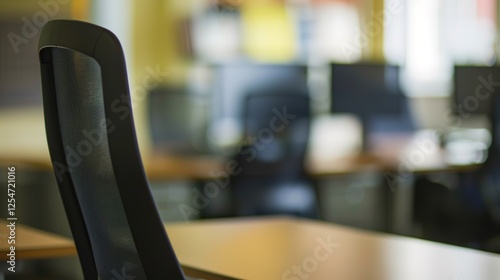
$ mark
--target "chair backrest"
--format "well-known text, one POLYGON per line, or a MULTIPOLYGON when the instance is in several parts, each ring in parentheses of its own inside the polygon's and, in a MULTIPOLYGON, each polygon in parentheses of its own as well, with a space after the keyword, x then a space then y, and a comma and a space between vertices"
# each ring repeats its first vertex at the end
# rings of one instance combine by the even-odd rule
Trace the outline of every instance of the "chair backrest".
POLYGON ((492 142, 488 152, 490 161, 489 162, 494 161, 496 165, 500 165, 500 92, 492 92, 491 108, 489 113, 492 130, 491 131, 492 138, 492 142))
POLYGON ((39 54, 42 78, 44 112, 47 138, 51 157, 60 192, 78 252, 85 279, 184 279, 183 273, 167 236, 153 200, 142 165, 135 134, 123 51, 118 40, 110 31, 88 23, 66 20, 53 20, 44 25, 39 42, 39 54))
POLYGON ((303 175, 304 160, 308 144, 310 128, 310 103, 308 92, 294 88, 281 86, 275 87, 255 88, 248 93, 245 100, 243 121, 245 145, 237 157, 242 167, 242 174, 257 175, 303 175))
POLYGON ((500 168, 500 98, 499 93, 495 90, 491 95, 489 112, 488 113, 491 124, 491 144, 488 150, 488 156, 485 162, 477 173, 479 182, 478 182, 489 212, 492 218, 498 226, 500 223, 500 175, 498 171, 500 168))

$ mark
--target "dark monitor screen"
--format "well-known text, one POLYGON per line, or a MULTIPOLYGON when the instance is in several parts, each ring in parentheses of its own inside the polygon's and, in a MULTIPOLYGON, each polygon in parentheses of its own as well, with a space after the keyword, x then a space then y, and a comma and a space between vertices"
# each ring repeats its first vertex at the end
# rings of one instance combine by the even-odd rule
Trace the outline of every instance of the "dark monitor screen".
POLYGON ((171 154, 196 154, 206 152, 206 128, 209 100, 204 96, 194 94, 184 87, 165 86, 151 89, 148 93, 147 98, 150 136, 155 152, 163 152, 171 154))
POLYGON ((488 115, 490 111, 490 107, 492 103, 493 91, 496 91, 496 84, 500 82, 500 67, 482 66, 455 66, 454 73, 454 88, 452 102, 452 109, 455 114, 460 115, 488 115))
POLYGON ((403 110, 402 102, 404 102, 405 97, 401 92, 399 85, 399 66, 380 64, 333 64, 331 70, 331 109, 333 113, 349 113, 354 114, 363 119, 369 118, 375 115, 387 115, 392 116, 401 114, 403 110))
POLYGON ((215 67, 215 83, 213 95, 214 96, 213 111, 212 115, 215 120, 224 119, 231 119, 241 121, 243 114, 243 105, 246 95, 257 88, 270 88, 268 87, 278 88, 281 86, 288 88, 292 87, 307 92, 307 73, 305 65, 258 64, 250 63, 237 63, 220 65, 215 67))
POLYGON ((399 83, 399 67, 394 65, 378 64, 333 64, 331 68, 331 109, 332 113, 345 113, 352 114, 358 117, 362 123, 365 142, 369 135, 380 133, 406 133, 413 132, 416 128, 416 124, 409 109, 408 99, 402 92, 399 83))
POLYGON ((307 93, 307 73, 305 65, 289 64, 263 64, 246 62, 241 62, 227 63, 213 66, 213 78, 211 116, 209 128, 209 141, 212 146, 223 147, 228 147, 238 145, 244 134, 244 107, 246 98, 250 93, 254 94, 260 92, 266 95, 270 88, 272 92, 289 92, 292 94, 298 91, 307 93))

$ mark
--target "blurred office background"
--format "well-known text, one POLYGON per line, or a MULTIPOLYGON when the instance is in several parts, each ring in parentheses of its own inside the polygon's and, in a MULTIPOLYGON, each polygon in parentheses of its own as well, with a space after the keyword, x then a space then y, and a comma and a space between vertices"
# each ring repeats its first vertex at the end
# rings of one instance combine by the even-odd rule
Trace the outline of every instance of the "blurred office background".
MULTIPOLYGON (((304 155, 295 157, 279 156, 280 147, 268 145, 261 167, 273 160, 285 162, 300 160, 301 167, 290 172, 297 176, 287 181, 283 176, 272 177, 281 185, 271 206, 288 199, 292 205, 276 209, 263 207, 265 194, 234 193, 249 188, 243 184, 223 190, 205 207, 191 212, 193 199, 209 180, 179 176, 151 178, 150 184, 162 218, 167 221, 260 214, 288 214, 309 217, 369 230, 389 232, 500 253, 500 233, 497 229, 500 181, 493 181, 493 187, 476 187, 476 172, 495 157, 491 152, 493 133, 492 109, 494 89, 500 83, 498 22, 499 6, 496 0, 227 0, 153 1, 109 0, 25 0, 0 2, 0 157, 2 166, 16 165, 18 169, 18 217, 23 223, 66 236, 70 234, 50 165, 45 136, 37 46, 41 26, 49 19, 66 18, 88 21, 108 28, 118 36, 125 51, 136 126, 142 157, 146 163, 151 159, 190 160, 226 162, 231 159, 238 161, 242 146, 256 144, 248 139, 247 118, 251 115, 249 96, 255 93, 270 96, 277 93, 307 96, 307 129, 298 132, 306 135, 304 155), (319 166, 319 174, 327 164, 340 164, 352 156, 367 154, 384 157, 396 151, 419 152, 438 149, 447 166, 464 168, 437 168, 431 172, 405 172, 414 163, 403 154, 394 157, 402 162, 391 170, 348 167, 342 172, 325 172, 320 176, 307 175, 307 166, 319 166), (258 200, 256 211, 241 210, 247 198, 258 200), (488 97, 476 93, 477 85, 482 85, 488 97), (294 207, 302 203, 309 206, 299 209, 294 207)), ((81 279, 76 258, 25 262, 22 279, 81 279)), ((6 198, 6 168, 2 167, 0 200, 6 198)), ((265 184, 247 174, 233 181, 265 184)), ((432 153, 425 156, 432 161, 436 155, 432 153)))

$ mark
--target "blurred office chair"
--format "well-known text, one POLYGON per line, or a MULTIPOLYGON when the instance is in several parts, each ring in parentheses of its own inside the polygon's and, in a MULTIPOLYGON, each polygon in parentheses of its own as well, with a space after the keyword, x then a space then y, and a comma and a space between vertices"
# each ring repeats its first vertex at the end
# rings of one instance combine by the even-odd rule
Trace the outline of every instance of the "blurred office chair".
MULTIPOLYGON (((473 247, 479 249, 500 253, 500 176, 499 172, 500 168, 500 98, 495 91, 491 96, 491 100, 486 100, 491 107, 488 114, 492 127, 491 133, 492 139, 488 152, 488 156, 485 162, 476 170, 457 174, 458 180, 457 185, 451 186, 434 182, 423 176, 418 177, 415 183, 414 212, 415 221, 422 227, 422 238, 458 245, 473 247)), ((477 75, 472 77, 477 80, 477 75)))
POLYGON ((310 109, 308 93, 297 89, 281 85, 277 87, 257 88, 249 92, 246 98, 244 108, 244 135, 246 144, 241 148, 235 159, 241 169, 240 173, 232 177, 230 183, 236 199, 236 214, 241 215, 288 214, 314 218, 318 216, 318 208, 315 189, 312 181, 304 170, 304 163, 308 142, 310 127, 310 109))
POLYGON ((500 172, 499 174, 500 166, 500 93, 496 91, 491 94, 492 96, 491 108, 489 115, 492 129, 491 131, 492 139, 491 144, 488 150, 488 157, 478 173, 478 181, 489 213, 491 217, 492 225, 488 228, 490 240, 497 240, 486 245, 486 249, 500 253, 500 172))
POLYGON ((363 148, 368 151, 373 141, 376 136, 395 134, 414 134, 416 127, 409 106, 410 101, 400 88, 400 69, 397 65, 356 63, 357 64, 331 64, 331 112, 352 114, 358 117, 362 123, 362 134, 363 148))
POLYGON ((60 192, 75 242, 85 279, 185 279, 159 216, 146 179, 136 141, 123 51, 118 40, 110 31, 88 23, 65 20, 53 20, 44 25, 39 42, 39 56, 41 67, 46 132, 51 157, 60 192))

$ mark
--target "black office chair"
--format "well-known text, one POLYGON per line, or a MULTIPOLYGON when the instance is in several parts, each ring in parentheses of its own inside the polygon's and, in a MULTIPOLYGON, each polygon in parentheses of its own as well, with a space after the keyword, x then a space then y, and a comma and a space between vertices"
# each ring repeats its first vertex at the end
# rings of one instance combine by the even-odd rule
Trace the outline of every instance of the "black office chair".
POLYGON ((307 174, 304 168, 304 163, 308 142, 310 127, 310 107, 308 93, 294 88, 280 86, 267 88, 257 88, 249 92, 246 98, 244 108, 244 131, 245 143, 235 158, 241 168, 241 173, 231 178, 230 184, 236 200, 236 215, 243 215, 288 214, 313 218, 317 218, 319 214, 314 184, 307 174))
POLYGON ((488 210, 488 212, 491 218, 492 224, 488 229, 488 234, 491 239, 496 239, 495 244, 486 244, 486 249, 500 253, 500 176, 499 172, 500 168, 500 92, 496 91, 492 93, 492 102, 490 103, 491 109, 489 114, 492 127, 491 133, 492 137, 492 143, 488 150, 488 157, 487 159, 478 173, 478 182, 488 210))
POLYGON ((488 102, 491 107, 488 114, 492 127, 491 133, 492 137, 492 142, 488 150, 488 156, 485 162, 476 170, 458 173, 458 183, 451 187, 430 180, 424 176, 418 176, 415 184, 414 207, 414 221, 421 226, 421 237, 430 240, 475 248, 500 253, 500 176, 499 172, 500 168, 500 98, 496 91, 489 100, 482 102, 488 102))
POLYGON ((47 137, 52 163, 83 271, 85 279, 185 279, 182 271, 159 216, 146 179, 136 141, 123 51, 118 40, 110 31, 88 23, 65 20, 53 20, 44 25, 39 42, 39 56, 41 67, 44 111, 47 137))

